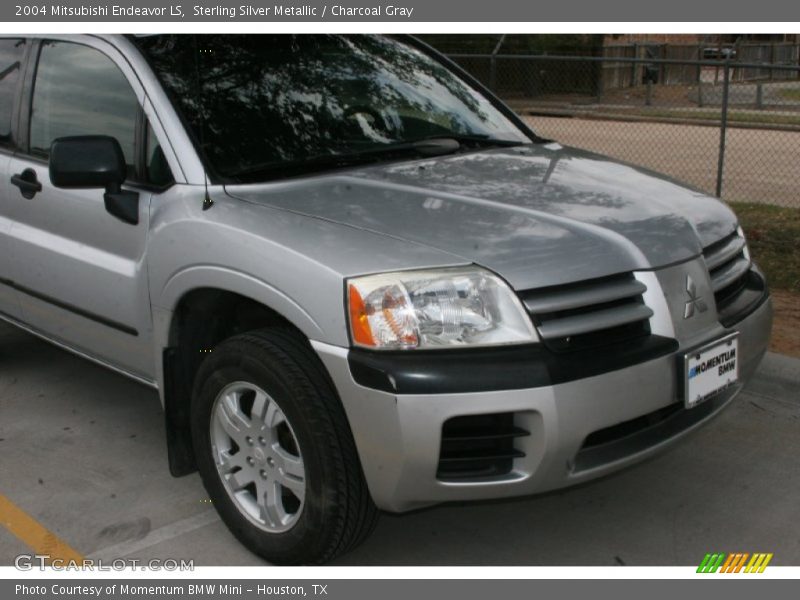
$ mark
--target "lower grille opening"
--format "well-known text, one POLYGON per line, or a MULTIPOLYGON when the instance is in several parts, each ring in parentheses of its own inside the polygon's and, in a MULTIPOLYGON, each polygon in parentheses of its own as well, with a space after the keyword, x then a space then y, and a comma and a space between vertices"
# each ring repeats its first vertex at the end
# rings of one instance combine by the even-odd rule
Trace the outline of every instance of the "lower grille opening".
POLYGON ((612 442, 617 441, 660 423, 683 408, 683 403, 677 402, 658 410, 624 422, 591 433, 584 441, 583 448, 588 448, 605 444, 612 442))
POLYGON ((583 445, 576 455, 572 469, 573 473, 577 473, 606 465, 642 452, 679 434, 699 423, 723 407, 736 394, 736 389, 730 388, 687 410, 680 401, 637 418, 593 432, 585 440, 583 445))
POLYGON ((437 478, 441 480, 459 480, 497 477, 511 473, 514 459, 524 457, 525 453, 516 444, 518 438, 530 435, 529 431, 514 425, 514 413, 496 413, 490 414, 454 417, 445 422, 442 429, 442 440, 437 473, 437 478))

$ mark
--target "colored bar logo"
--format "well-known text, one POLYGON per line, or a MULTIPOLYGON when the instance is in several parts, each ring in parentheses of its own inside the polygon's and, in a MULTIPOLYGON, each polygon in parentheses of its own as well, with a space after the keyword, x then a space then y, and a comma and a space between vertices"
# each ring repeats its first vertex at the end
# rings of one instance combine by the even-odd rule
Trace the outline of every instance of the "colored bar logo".
POLYGON ((763 573, 773 556, 773 553, 732 553, 728 554, 724 553, 707 553, 697 569, 696 573, 763 573))

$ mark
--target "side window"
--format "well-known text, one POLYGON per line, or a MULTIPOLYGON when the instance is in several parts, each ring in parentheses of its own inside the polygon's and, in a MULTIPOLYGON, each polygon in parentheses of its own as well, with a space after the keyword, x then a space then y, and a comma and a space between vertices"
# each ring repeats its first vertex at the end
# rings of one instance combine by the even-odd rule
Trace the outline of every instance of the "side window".
POLYGON ((160 145, 149 123, 147 123, 145 148, 146 146, 145 162, 146 178, 147 182, 156 186, 161 187, 170 185, 174 180, 168 163, 160 145))
POLYGON ((95 49, 75 43, 48 41, 42 44, 34 85, 30 126, 30 150, 33 155, 47 158, 52 140, 60 137, 78 135, 108 135, 117 139, 121 146, 131 173, 135 162, 135 138, 138 101, 126 78, 109 57, 95 49))
POLYGON ((0 146, 12 146, 11 133, 11 124, 13 107, 17 84, 19 79, 21 63, 25 47, 25 40, 11 39, 0 39, 0 146))

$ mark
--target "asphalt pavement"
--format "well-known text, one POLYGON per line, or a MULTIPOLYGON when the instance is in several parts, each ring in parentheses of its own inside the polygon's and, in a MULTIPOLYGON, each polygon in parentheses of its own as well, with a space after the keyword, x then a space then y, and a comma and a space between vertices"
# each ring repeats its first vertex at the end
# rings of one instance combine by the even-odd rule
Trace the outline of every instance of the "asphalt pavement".
MULTIPOLYGON (((711 194, 715 192, 720 138, 719 128, 699 125, 544 117, 537 116, 524 118, 541 136, 557 140, 563 144, 582 148, 648 168, 687 183, 711 194)), ((800 194, 797 183, 798 145, 800 141, 800 131, 779 131, 764 129, 747 129, 730 127, 726 135, 726 141, 723 198, 728 201, 764 203, 787 207, 800 207, 800 194)))

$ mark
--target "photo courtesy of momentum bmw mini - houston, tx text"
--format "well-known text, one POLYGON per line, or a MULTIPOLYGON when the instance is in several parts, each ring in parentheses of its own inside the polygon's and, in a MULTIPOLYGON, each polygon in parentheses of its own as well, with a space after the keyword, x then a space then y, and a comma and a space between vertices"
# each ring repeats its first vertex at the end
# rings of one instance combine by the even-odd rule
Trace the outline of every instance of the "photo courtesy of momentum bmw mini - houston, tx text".
POLYGON ((450 501, 474 501, 528 495, 586 482, 656 455, 720 413, 750 379, 768 347, 773 308, 764 275, 753 261, 735 213, 723 202, 653 172, 546 139, 468 73, 415 37, 368 35, 58 35, 2 37, 0 49, 19 70, 3 99, 9 134, 0 201, 0 316, 6 321, 158 390, 164 408, 170 470, 176 477, 199 471, 210 499, 227 527, 248 549, 276 564, 324 563, 352 549, 372 532, 380 510, 399 513, 450 501))

